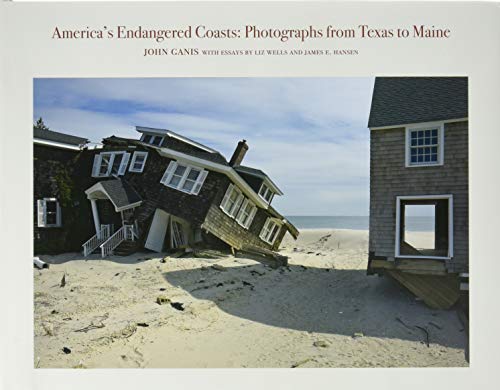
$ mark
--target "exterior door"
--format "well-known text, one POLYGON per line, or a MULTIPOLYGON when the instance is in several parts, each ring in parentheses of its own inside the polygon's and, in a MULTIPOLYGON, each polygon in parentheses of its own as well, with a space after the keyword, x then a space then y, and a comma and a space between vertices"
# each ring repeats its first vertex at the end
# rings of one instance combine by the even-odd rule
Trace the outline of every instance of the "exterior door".
POLYGON ((156 252, 162 252, 163 248, 164 241, 167 229, 169 220, 169 214, 160 209, 156 209, 149 231, 145 245, 144 244, 145 248, 149 249, 156 252))

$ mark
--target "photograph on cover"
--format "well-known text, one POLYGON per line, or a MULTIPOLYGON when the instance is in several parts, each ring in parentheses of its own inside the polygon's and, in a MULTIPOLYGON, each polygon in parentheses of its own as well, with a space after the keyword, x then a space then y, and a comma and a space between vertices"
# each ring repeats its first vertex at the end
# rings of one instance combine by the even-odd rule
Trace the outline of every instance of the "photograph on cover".
POLYGON ((313 78, 34 78, 33 144, 34 152, 34 368, 142 368, 265 367, 288 368, 335 367, 467 367, 469 342, 468 310, 468 81, 465 77, 313 78))

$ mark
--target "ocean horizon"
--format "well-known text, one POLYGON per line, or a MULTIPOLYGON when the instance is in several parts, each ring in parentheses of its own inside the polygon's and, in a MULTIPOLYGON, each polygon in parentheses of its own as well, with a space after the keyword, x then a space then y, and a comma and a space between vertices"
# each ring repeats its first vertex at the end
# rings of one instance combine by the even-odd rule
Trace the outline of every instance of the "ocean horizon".
MULTIPOLYGON (((361 230, 369 230, 369 216, 286 216, 284 217, 299 229, 338 229, 361 230)), ((408 216, 406 220, 406 227, 408 231, 423 232, 427 232, 434 231, 434 218, 430 216, 408 216)))

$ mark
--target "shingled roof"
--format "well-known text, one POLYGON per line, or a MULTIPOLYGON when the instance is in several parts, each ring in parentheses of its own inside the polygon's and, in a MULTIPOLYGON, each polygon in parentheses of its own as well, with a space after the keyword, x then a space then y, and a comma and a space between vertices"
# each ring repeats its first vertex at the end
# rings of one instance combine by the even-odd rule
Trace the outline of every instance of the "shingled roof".
POLYGON ((104 194, 112 203, 114 205, 117 212, 136 206, 142 202, 142 199, 135 189, 126 181, 122 179, 113 179, 109 180, 104 180, 97 183, 84 192, 88 195, 99 193, 104 194))
POLYGON ((377 77, 375 81, 368 127, 370 128, 453 119, 464 118, 468 117, 468 79, 464 77, 377 77))
POLYGON ((48 141, 75 146, 80 146, 85 144, 89 142, 89 140, 85 138, 79 137, 72 135, 38 128, 34 128, 34 138, 37 139, 48 141))

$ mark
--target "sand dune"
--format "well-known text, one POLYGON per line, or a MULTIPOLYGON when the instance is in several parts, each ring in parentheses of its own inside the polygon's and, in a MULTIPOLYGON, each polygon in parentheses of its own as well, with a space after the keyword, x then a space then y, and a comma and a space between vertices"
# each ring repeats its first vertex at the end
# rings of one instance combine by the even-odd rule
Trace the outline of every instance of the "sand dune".
POLYGON ((85 368, 108 367, 429 367, 467 366, 464 356, 465 335, 454 311, 432 311, 389 279, 366 275, 368 235, 366 231, 336 230, 304 230, 297 242, 287 237, 280 251, 290 257, 289 266, 275 270, 252 260, 225 255, 212 258, 167 258, 163 264, 157 254, 143 253, 127 257, 112 257, 102 261, 96 256, 84 261, 80 254, 41 257, 52 264, 48 270, 34 270, 35 296, 35 367, 76 367, 85 368), (415 325, 426 327, 430 334, 430 346, 424 344, 425 335, 415 325), (157 304, 160 295, 179 305, 157 304), (66 287, 60 287, 60 280, 65 273, 66 287))

